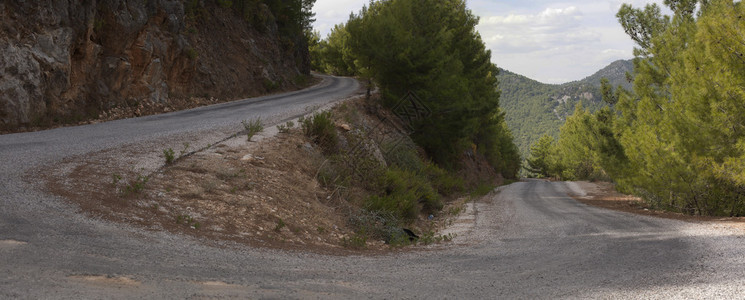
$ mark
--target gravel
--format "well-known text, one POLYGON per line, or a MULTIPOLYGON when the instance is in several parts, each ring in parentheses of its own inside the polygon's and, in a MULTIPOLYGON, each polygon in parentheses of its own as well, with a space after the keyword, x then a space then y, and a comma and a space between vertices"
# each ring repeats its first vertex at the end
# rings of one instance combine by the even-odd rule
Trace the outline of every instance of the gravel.
POLYGON ((451 246, 373 256, 328 256, 316 254, 251 248, 226 241, 214 247, 194 237, 148 231, 84 216, 62 199, 43 193, 35 179, 22 177, 29 171, 66 158, 106 149, 120 148, 146 156, 166 147, 178 147, 185 137, 204 143, 239 130, 239 121, 256 115, 279 122, 303 112, 307 107, 343 98, 357 90, 356 80, 329 77, 317 88, 287 96, 269 96, 272 101, 222 105, 171 114, 29 133, 0 136, 0 293, 0 298, 230 298, 415 298, 740 298, 745 292, 745 240, 741 231, 604 210, 579 203, 565 195, 573 187, 561 182, 531 180, 511 184, 469 206, 470 216, 451 246))

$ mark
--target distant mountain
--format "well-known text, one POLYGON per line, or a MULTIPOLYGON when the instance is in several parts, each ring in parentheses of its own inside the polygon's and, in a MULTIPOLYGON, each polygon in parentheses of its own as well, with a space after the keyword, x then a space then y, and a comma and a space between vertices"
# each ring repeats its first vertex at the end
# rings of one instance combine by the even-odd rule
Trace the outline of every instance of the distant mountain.
POLYGON ((631 84, 626 79, 626 73, 634 71, 631 60, 620 60, 614 62, 590 76, 584 79, 559 85, 551 84, 545 84, 501 68, 498 78, 501 91, 500 106, 504 109, 506 116, 506 121, 510 128, 523 157, 527 157, 530 145, 545 133, 558 137, 559 128, 565 121, 567 116, 572 114, 577 103, 582 103, 583 107, 588 108, 593 111, 605 106, 600 91, 600 79, 606 77, 614 87, 620 85, 627 89, 631 89, 631 84))

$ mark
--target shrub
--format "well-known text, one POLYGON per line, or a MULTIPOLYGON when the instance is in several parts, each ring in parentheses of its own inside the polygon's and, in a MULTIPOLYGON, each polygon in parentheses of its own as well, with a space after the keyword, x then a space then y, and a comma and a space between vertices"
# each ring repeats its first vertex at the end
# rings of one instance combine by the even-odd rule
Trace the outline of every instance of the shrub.
POLYGON ((399 169, 394 167, 387 170, 382 177, 382 186, 384 190, 383 195, 372 196, 367 199, 365 206, 368 210, 391 214, 402 220, 410 221, 416 218, 420 211, 429 212, 433 212, 442 209, 443 204, 438 194, 430 184, 427 179, 419 174, 409 171, 399 169))
POLYGON ((308 118, 301 118, 300 121, 302 129, 305 135, 313 139, 314 143, 318 144, 323 149, 325 153, 329 154, 337 152, 338 148, 338 138, 334 123, 332 119, 331 111, 326 111, 324 112, 318 113, 308 118))
POLYGON ((278 132, 280 133, 287 133, 291 130, 290 129, 294 127, 294 122, 290 121, 289 121, 285 123, 287 124, 281 125, 283 124, 277 125, 278 132))
POLYGON ((169 165, 173 163, 175 159, 175 153, 173 149, 172 148, 168 148, 163 150, 163 154, 165 159, 166 164, 169 165))
POLYGON ((251 138, 256 134, 262 131, 263 131, 264 128, 261 122, 260 118, 259 118, 249 121, 245 120, 241 122, 244 128, 244 131, 247 135, 247 140, 251 142, 251 138))

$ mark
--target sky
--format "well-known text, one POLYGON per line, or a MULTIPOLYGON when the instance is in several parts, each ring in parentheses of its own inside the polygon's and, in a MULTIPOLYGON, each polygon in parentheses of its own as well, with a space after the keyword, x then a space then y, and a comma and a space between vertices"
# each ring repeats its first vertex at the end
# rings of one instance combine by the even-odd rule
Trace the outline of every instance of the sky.
MULTIPOLYGON (((662 0, 574 0, 558 1, 536 0, 513 0, 505 1, 483 0, 467 0, 467 5, 473 14, 480 17, 480 22, 477 28, 487 48, 492 51, 492 62, 500 67, 542 82, 558 84, 585 78, 616 60, 633 58, 633 41, 624 33, 615 16, 622 3, 628 3, 640 8, 649 3, 656 3, 662 7, 662 0)), ((321 36, 325 37, 334 25, 346 22, 351 12, 357 13, 370 0, 316 0, 314 11, 316 15, 315 30, 321 31, 321 36)))

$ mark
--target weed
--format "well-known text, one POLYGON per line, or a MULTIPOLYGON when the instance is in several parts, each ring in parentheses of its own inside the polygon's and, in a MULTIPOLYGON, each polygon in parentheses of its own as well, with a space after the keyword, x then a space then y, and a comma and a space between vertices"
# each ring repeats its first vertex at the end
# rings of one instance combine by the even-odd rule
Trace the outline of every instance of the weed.
POLYGON ((279 218, 277 223, 274 229, 274 231, 278 232, 282 231, 280 230, 286 226, 286 225, 284 221, 280 218, 279 218))
POLYGON ((430 232, 426 232, 420 237, 419 242, 421 244, 427 245, 435 243, 446 242, 452 241, 453 239, 456 235, 452 233, 450 233, 446 235, 436 235, 434 231, 428 231, 430 232))
POLYGON ((203 225, 199 222, 194 220, 192 216, 185 214, 184 215, 180 215, 176 216, 176 224, 182 224, 195 229, 200 229, 203 225))
POLYGON ((187 142, 184 142, 183 144, 184 148, 180 151, 179 156, 179 157, 183 157, 184 155, 188 153, 189 152, 187 152, 190 146, 191 145, 187 142))
POLYGON ((173 149, 172 148, 168 148, 163 150, 163 154, 165 158, 166 165, 169 165, 173 163, 175 159, 175 153, 173 149))
POLYGON ((277 125, 278 131, 281 133, 287 133, 294 127, 295 123, 291 121, 287 121, 285 125, 279 124, 281 125, 277 125))
POLYGON ((265 89, 270 92, 277 90, 279 88, 279 84, 278 83, 267 78, 264 78, 263 80, 263 84, 265 89))
POLYGON ((123 194, 126 195, 135 193, 139 193, 143 191, 145 187, 145 184, 148 182, 149 178, 148 176, 140 174, 137 174, 137 175, 134 180, 130 180, 125 186, 123 190, 123 194))
POLYGON ((367 241, 367 237, 364 232, 356 232, 356 233, 347 238, 348 237, 342 238, 342 245, 345 247, 349 248, 362 249, 366 248, 367 241))
POLYGON ((330 111, 327 111, 315 114, 312 117, 300 119, 301 126, 304 134, 309 137, 325 151, 328 155, 337 152, 338 148, 338 136, 332 119, 332 115, 330 111))
POLYGON ((458 205, 460 206, 455 206, 450 208, 448 212, 448 214, 452 216, 456 216, 460 214, 460 213, 464 211, 463 206, 458 205))
POLYGON ((202 182, 201 186, 204 192, 209 193, 213 193, 217 190, 219 183, 218 181, 210 179, 202 182))
POLYGON ((487 183, 481 183, 470 193, 471 197, 480 197, 488 194, 493 190, 495 189, 495 185, 487 183))
POLYGON ((122 179, 122 176, 119 174, 115 173, 113 174, 112 175, 112 183, 115 187, 122 179))
POLYGON ((277 126, 278 132, 281 133, 287 133, 289 132, 289 128, 284 125, 280 124, 278 125, 277 126))
POLYGON ((190 59, 192 60, 196 59, 199 55, 199 53, 193 48, 188 48, 184 50, 185 55, 190 59))
POLYGON ((95 19, 93 28, 95 32, 99 32, 104 28, 106 24, 105 20, 101 19, 95 19))
POLYGON ((299 86, 304 86, 308 85, 309 82, 311 77, 306 75, 297 75, 293 80, 294 83, 299 86))
POLYGON ((438 211, 444 206, 439 196, 424 176, 418 174, 410 171, 402 170, 395 167, 387 169, 380 180, 385 194, 373 196, 367 199, 365 206, 368 210, 390 213, 402 220, 414 220, 420 211, 419 204, 422 204, 422 210, 426 212, 438 211))
POLYGON ((320 226, 318 226, 317 228, 317 232, 320 234, 322 234, 327 230, 324 227, 320 226))
POLYGON ((252 140, 250 139, 256 134, 262 131, 263 131, 264 127, 262 123, 261 122, 260 118, 257 118, 250 121, 245 121, 247 120, 241 121, 241 122, 244 128, 244 132, 246 133, 248 142, 252 140))

